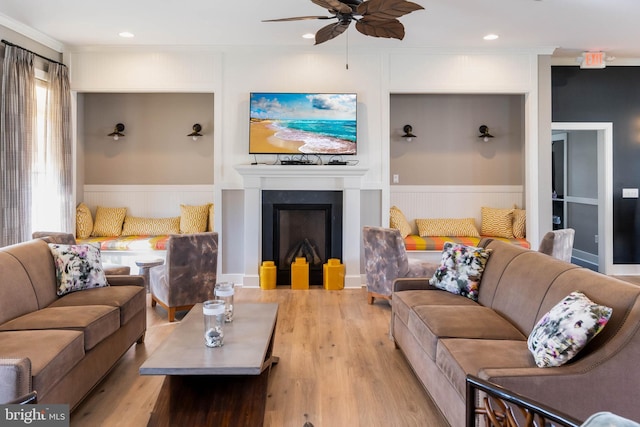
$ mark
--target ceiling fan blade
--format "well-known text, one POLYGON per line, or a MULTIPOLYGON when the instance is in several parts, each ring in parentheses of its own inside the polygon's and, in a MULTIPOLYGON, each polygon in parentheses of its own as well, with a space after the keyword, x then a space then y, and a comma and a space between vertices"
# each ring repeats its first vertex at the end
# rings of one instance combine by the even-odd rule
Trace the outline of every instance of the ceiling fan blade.
POLYGON ((370 20, 389 20, 403 16, 414 11, 425 9, 421 5, 405 0, 367 0, 359 5, 357 8, 357 13, 370 20))
POLYGON ((315 38, 315 44, 317 45, 325 42, 332 39, 345 32, 348 27, 350 22, 344 23, 338 22, 333 24, 330 24, 322 28, 316 33, 315 38))
POLYGON ((350 6, 338 0, 310 0, 315 4, 329 10, 330 12, 349 13, 353 11, 350 6))
POLYGON ((398 20, 394 19, 385 21, 377 20, 370 20, 360 19, 356 24, 356 28, 360 33, 369 36, 384 38, 393 38, 401 40, 404 38, 405 32, 404 27, 398 20))
POLYGON ((321 16, 300 16, 302 17, 298 17, 282 18, 278 19, 262 20, 262 22, 278 22, 293 21, 304 20, 325 19, 331 19, 335 17, 331 16, 333 17, 321 16))

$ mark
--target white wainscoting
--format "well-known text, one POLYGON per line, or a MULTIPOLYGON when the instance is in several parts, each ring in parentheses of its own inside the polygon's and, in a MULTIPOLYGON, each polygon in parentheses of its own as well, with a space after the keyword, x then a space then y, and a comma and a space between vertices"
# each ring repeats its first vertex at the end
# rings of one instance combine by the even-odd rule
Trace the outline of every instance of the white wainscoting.
POLYGON ((127 215, 133 216, 161 218, 165 217, 180 216, 180 204, 191 205, 200 205, 214 202, 214 185, 85 185, 83 202, 95 213, 96 206, 115 207, 127 207, 127 215))
POLYGON ((417 228, 414 220, 422 218, 474 218, 479 229, 481 225, 481 207, 508 208, 517 207, 522 209, 524 200, 523 185, 491 185, 465 186, 393 185, 390 189, 390 200, 391 206, 396 206, 401 210, 412 225, 413 231, 417 235, 417 228))

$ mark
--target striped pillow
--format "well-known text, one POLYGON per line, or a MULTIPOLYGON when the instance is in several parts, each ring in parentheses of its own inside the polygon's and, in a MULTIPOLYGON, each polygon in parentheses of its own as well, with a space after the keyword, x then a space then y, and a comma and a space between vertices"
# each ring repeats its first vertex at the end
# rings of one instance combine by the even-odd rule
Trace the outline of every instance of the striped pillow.
POLYGON ((76 238, 83 239, 90 237, 93 230, 93 220, 91 212, 85 203, 81 203, 77 206, 76 213, 76 238))
POLYGON ((390 207, 390 228, 398 229, 400 232, 403 238, 412 233, 412 228, 405 216, 401 210, 395 206, 390 207))
POLYGON ((459 236, 478 237, 480 236, 475 225, 475 220, 472 218, 462 218, 458 219, 415 219, 420 237, 439 236, 459 236))
POLYGON ((110 208, 98 206, 96 212, 95 220, 93 230, 90 236, 97 237, 113 237, 121 235, 123 222, 125 217, 127 208, 126 207, 120 208, 110 208))
POLYGON ((520 209, 514 209, 513 216, 513 234, 515 238, 526 238, 526 210, 520 209))
POLYGON ((207 231, 208 218, 209 214, 210 203, 198 206, 180 205, 181 210, 180 223, 180 233, 186 234, 187 233, 198 233, 207 231))
POLYGON ((122 236, 143 235, 157 235, 176 234, 180 233, 180 217, 158 218, 149 218, 126 216, 125 218, 122 232, 122 236))
POLYGON ((502 209, 498 208, 482 207, 481 210, 482 221, 481 228, 481 234, 484 236, 488 236, 510 238, 510 239, 514 238, 513 231, 513 215, 514 209, 502 209))

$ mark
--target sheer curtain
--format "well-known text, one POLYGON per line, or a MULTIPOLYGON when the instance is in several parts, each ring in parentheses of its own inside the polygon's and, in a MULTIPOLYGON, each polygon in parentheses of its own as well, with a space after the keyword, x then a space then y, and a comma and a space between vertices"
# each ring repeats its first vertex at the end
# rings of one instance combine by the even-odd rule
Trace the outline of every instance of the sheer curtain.
POLYGON ((2 81, 2 100, 0 108, 0 172, 2 179, 0 186, 0 218, 1 222, 0 247, 30 239, 32 202, 31 193, 32 185, 31 166, 33 162, 36 139, 37 111, 35 73, 33 64, 34 54, 12 46, 5 46, 2 81))
POLYGON ((51 62, 48 68, 48 81, 40 84, 36 80, 34 66, 34 55, 30 52, 15 46, 6 46, 2 79, 2 103, 0 113, 0 165, 2 180, 0 187, 0 219, 2 227, 0 247, 30 239, 32 231, 38 230, 73 232, 71 104, 70 87, 67 68, 63 65, 51 62), (38 90, 41 94, 40 110, 38 110, 38 90))
POLYGON ((43 84, 44 100, 41 105, 39 133, 35 150, 35 159, 32 170, 33 188, 32 222, 33 230, 59 231, 74 232, 73 222, 71 130, 71 102, 69 80, 66 66, 55 63, 50 63, 48 71, 48 82, 43 84))

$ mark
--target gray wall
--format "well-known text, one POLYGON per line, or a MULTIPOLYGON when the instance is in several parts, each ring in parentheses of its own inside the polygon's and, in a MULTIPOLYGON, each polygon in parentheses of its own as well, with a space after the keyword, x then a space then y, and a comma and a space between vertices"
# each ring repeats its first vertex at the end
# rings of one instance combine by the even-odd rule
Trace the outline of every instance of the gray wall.
POLYGON ((214 166, 213 117, 214 95, 209 93, 86 93, 80 95, 84 120, 79 139, 82 146, 84 161, 84 184, 184 184, 214 184, 214 166), (115 141, 106 135, 114 130, 116 123, 123 123, 125 137, 115 141), (202 124, 202 136, 196 142, 187 136, 195 123, 202 124))
POLYGON ((390 175, 399 174, 399 185, 524 185, 524 95, 506 95, 392 94, 390 101, 390 145, 390 175), (416 137, 410 143, 401 138, 404 124, 411 124, 416 137), (494 138, 485 143, 479 136, 478 127, 483 124, 487 125, 494 138))

